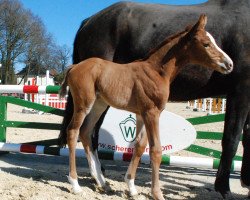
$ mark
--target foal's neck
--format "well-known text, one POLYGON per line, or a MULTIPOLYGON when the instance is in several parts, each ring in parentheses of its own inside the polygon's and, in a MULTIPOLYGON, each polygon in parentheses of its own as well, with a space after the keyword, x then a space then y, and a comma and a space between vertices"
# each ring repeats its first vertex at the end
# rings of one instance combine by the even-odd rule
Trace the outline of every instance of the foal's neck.
POLYGON ((185 44, 186 43, 181 40, 183 36, 188 32, 184 31, 182 32, 177 34, 171 37, 161 44, 159 48, 153 51, 148 57, 145 61, 151 64, 153 69, 154 69, 160 73, 162 77, 168 77, 166 78, 170 80, 170 82, 174 79, 181 67, 185 65, 186 64, 184 55, 180 58, 179 56, 185 44))

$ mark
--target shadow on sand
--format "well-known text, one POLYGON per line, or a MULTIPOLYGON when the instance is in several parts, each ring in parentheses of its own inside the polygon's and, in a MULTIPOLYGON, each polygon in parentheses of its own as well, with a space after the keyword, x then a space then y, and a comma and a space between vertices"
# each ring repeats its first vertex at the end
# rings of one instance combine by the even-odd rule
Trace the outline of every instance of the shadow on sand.
MULTIPOLYGON (((0 155, 1 160, 0 163, 0 170, 7 173, 17 176, 48 184, 51 180, 59 182, 66 183, 67 181, 66 175, 68 174, 68 157, 39 155, 14 153, 0 155), (3 165, 8 162, 7 166, 3 165)), ((222 199, 220 195, 216 192, 215 192, 213 184, 205 181, 207 177, 215 177, 217 171, 213 170, 209 170, 189 168, 184 168, 168 166, 161 166, 160 175, 160 180, 164 183, 162 188, 164 194, 170 194, 165 199, 172 199, 170 195, 178 195, 185 193, 182 199, 190 199, 199 200, 204 199, 204 192, 206 197, 211 200, 218 199, 222 199), (203 178, 193 179, 193 176, 198 176, 203 178), (200 198, 202 194, 203 198, 200 198)), ((128 166, 128 162, 108 161, 102 161, 106 167, 106 175, 107 181, 110 179, 122 182, 128 166)), ((95 182, 91 177, 88 168, 87 160, 85 159, 78 158, 77 162, 79 178, 79 184, 84 187, 87 187, 93 190, 97 190, 95 186, 95 182)), ((151 188, 151 169, 149 165, 141 164, 138 169, 137 174, 136 185, 151 188)), ((116 195, 121 197, 124 192, 123 190, 113 190, 107 193, 111 196, 116 195)), ((235 199, 247 199, 246 195, 233 194, 235 199)), ((240 173, 233 173, 230 179, 240 179, 240 173)), ((141 194, 148 199, 150 199, 150 195, 142 190, 141 194)), ((68 187, 60 186, 56 186, 63 191, 69 191, 68 187)))

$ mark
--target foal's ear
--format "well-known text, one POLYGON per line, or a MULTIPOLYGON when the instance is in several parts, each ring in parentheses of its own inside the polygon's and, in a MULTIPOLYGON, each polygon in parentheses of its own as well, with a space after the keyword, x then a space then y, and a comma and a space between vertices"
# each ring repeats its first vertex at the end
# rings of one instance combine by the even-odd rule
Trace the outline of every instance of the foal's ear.
POLYGON ((201 14, 197 23, 198 25, 198 29, 205 29, 205 27, 207 23, 207 16, 204 14, 202 14, 202 16, 201 14))
POLYGON ((201 14, 203 15, 200 15, 199 19, 195 25, 194 25, 190 28, 187 27, 186 29, 188 32, 185 37, 190 39, 191 38, 196 34, 198 30, 205 29, 205 27, 207 23, 207 16, 205 14, 201 14))
POLYGON ((203 15, 200 15, 199 19, 195 25, 194 25, 190 31, 190 32, 194 32, 201 29, 205 29, 205 27, 207 23, 207 16, 205 14, 201 14, 203 15))

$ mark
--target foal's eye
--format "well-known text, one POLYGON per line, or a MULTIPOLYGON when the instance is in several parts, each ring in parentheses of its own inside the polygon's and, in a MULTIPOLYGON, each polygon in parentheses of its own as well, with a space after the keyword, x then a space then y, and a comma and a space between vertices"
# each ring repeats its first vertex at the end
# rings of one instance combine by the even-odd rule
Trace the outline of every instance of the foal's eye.
POLYGON ((207 48, 210 46, 209 43, 207 43, 203 44, 204 47, 207 48))

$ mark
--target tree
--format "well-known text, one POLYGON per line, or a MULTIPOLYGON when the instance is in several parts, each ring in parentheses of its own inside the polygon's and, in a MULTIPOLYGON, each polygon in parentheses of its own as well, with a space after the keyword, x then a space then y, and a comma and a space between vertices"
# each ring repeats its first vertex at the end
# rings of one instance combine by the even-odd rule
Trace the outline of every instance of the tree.
POLYGON ((28 75, 31 70, 37 75, 45 69, 55 69, 60 72, 64 70, 68 62, 70 52, 69 48, 65 46, 59 47, 53 41, 52 37, 48 34, 44 25, 40 18, 34 15, 28 10, 24 8, 18 0, 0 0, 0 62, 2 65, 0 73, 0 78, 3 84, 14 83, 15 65, 18 62, 25 63, 25 73, 24 77, 28 75))
POLYGON ((62 46, 57 46, 54 52, 54 60, 56 61, 54 69, 56 69, 58 73, 54 78, 55 82, 60 83, 62 82, 65 74, 65 71, 67 67, 69 64, 69 60, 71 56, 71 50, 68 46, 64 45, 62 46))
POLYGON ((69 64, 69 60, 71 56, 71 49, 65 45, 62 46, 61 45, 58 49, 57 54, 59 55, 57 55, 59 62, 58 66, 59 66, 58 72, 63 73, 63 76, 66 68, 69 64))
POLYGON ((24 75, 28 75, 31 70, 32 70, 35 75, 39 75, 41 70, 45 71, 43 70, 49 68, 48 61, 52 58, 48 58, 50 53, 50 47, 54 45, 52 39, 52 37, 48 34, 47 34, 43 24, 40 20, 41 19, 37 19, 36 22, 32 28, 31 26, 31 32, 33 33, 30 37, 28 42, 27 43, 27 48, 25 52, 23 57, 23 61, 25 64, 25 68, 26 74, 24 75))
POLYGON ((0 3, 0 46, 2 69, 1 73, 2 83, 12 83, 14 80, 14 71, 15 73, 14 65, 16 60, 20 56, 26 51, 27 43, 29 39, 30 35, 32 35, 31 31, 33 26, 35 22, 33 15, 29 11, 25 10, 19 2, 15 0, 1 0, 0 3))

